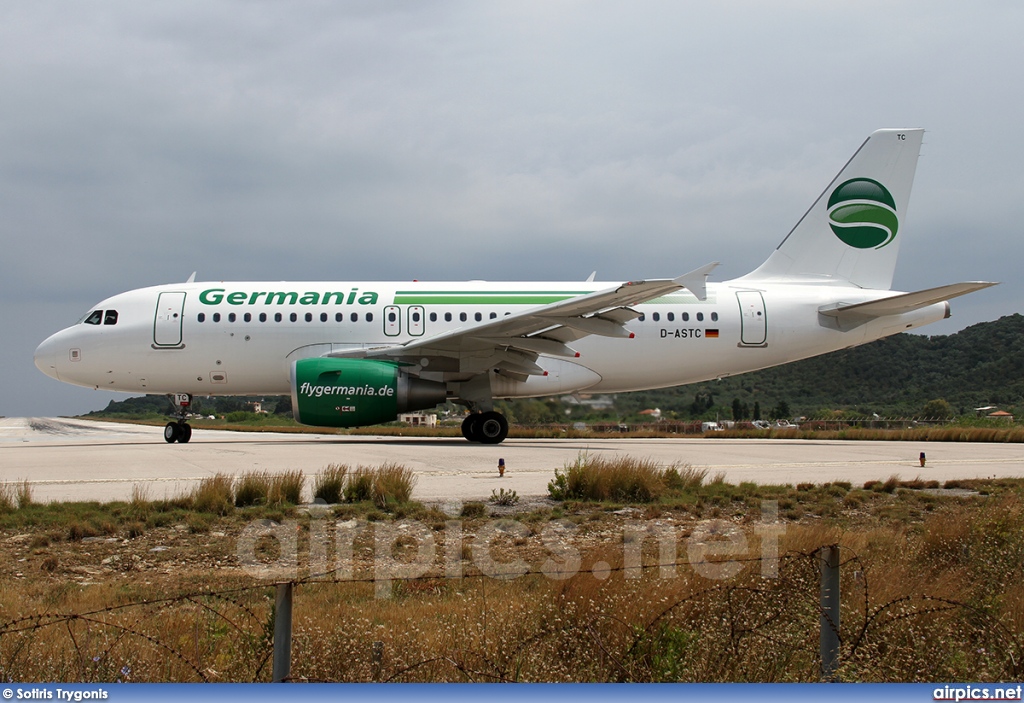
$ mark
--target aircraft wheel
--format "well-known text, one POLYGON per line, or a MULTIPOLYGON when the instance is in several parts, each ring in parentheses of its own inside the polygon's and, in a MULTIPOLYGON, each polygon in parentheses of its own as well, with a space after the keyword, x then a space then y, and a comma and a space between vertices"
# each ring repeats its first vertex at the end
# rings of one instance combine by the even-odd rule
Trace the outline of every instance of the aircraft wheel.
POLYGON ((169 422, 164 429, 164 438, 167 443, 173 443, 178 441, 182 433, 179 425, 174 422, 169 422))
POLYGON ((471 412, 464 420, 461 426, 461 430, 464 438, 471 442, 480 442, 479 430, 480 420, 482 416, 471 412))
POLYGON ((192 434, 192 429, 190 425, 183 422, 179 427, 180 429, 180 433, 178 439, 178 443, 187 443, 190 441, 192 434))
POLYGON ((487 444, 499 444, 507 437, 509 429, 509 424, 505 417, 501 414, 495 411, 490 411, 481 414, 480 419, 476 427, 476 431, 480 442, 487 444))

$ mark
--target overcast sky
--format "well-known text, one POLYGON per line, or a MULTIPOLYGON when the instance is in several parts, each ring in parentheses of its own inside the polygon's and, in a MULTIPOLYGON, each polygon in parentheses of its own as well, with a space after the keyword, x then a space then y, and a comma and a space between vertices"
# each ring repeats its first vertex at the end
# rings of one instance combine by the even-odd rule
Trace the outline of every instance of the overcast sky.
POLYGON ((908 291, 964 280, 997 280, 1004 285, 953 301, 953 319, 924 328, 927 334, 943 334, 1019 311, 1024 300, 1024 200, 1022 111, 1024 2, 689 2, 668 1, 356 2, 100 1, 86 3, 0 0, 0 375, 0 416, 72 414, 101 408, 122 395, 65 386, 34 369, 35 345, 111 294, 146 285, 183 281, 196 269, 200 280, 583 280, 596 269, 599 281, 674 276, 718 259, 713 281, 743 275, 764 260, 872 130, 884 127, 925 127, 926 132, 894 285, 908 291))

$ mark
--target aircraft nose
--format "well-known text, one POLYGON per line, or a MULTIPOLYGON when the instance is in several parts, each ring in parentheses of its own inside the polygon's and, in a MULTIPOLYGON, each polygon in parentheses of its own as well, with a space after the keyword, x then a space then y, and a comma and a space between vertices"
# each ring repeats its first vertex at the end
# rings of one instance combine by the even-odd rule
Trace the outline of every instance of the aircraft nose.
POLYGON ((59 380, 57 365, 57 344, 56 335, 53 335, 42 342, 35 351, 34 356, 34 362, 36 367, 49 377, 59 380))

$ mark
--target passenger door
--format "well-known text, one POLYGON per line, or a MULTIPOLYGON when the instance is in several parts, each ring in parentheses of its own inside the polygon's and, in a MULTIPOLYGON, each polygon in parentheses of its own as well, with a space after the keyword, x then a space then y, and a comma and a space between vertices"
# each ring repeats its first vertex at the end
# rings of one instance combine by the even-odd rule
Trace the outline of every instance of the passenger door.
POLYGON ((161 292, 158 296, 155 314, 153 341, 155 347, 181 347, 183 343, 183 311, 186 296, 186 292, 161 292))

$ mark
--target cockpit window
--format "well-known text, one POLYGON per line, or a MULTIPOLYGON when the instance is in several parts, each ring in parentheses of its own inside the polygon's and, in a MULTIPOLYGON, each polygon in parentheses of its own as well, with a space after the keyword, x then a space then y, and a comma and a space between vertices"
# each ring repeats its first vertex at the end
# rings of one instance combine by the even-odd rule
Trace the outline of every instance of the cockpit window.
POLYGON ((103 314, 102 310, 95 310, 87 315, 83 321, 85 324, 96 325, 100 325, 103 318, 103 314))
POLYGON ((105 311, 103 323, 105 325, 116 325, 118 318, 118 312, 115 310, 108 310, 105 311))

